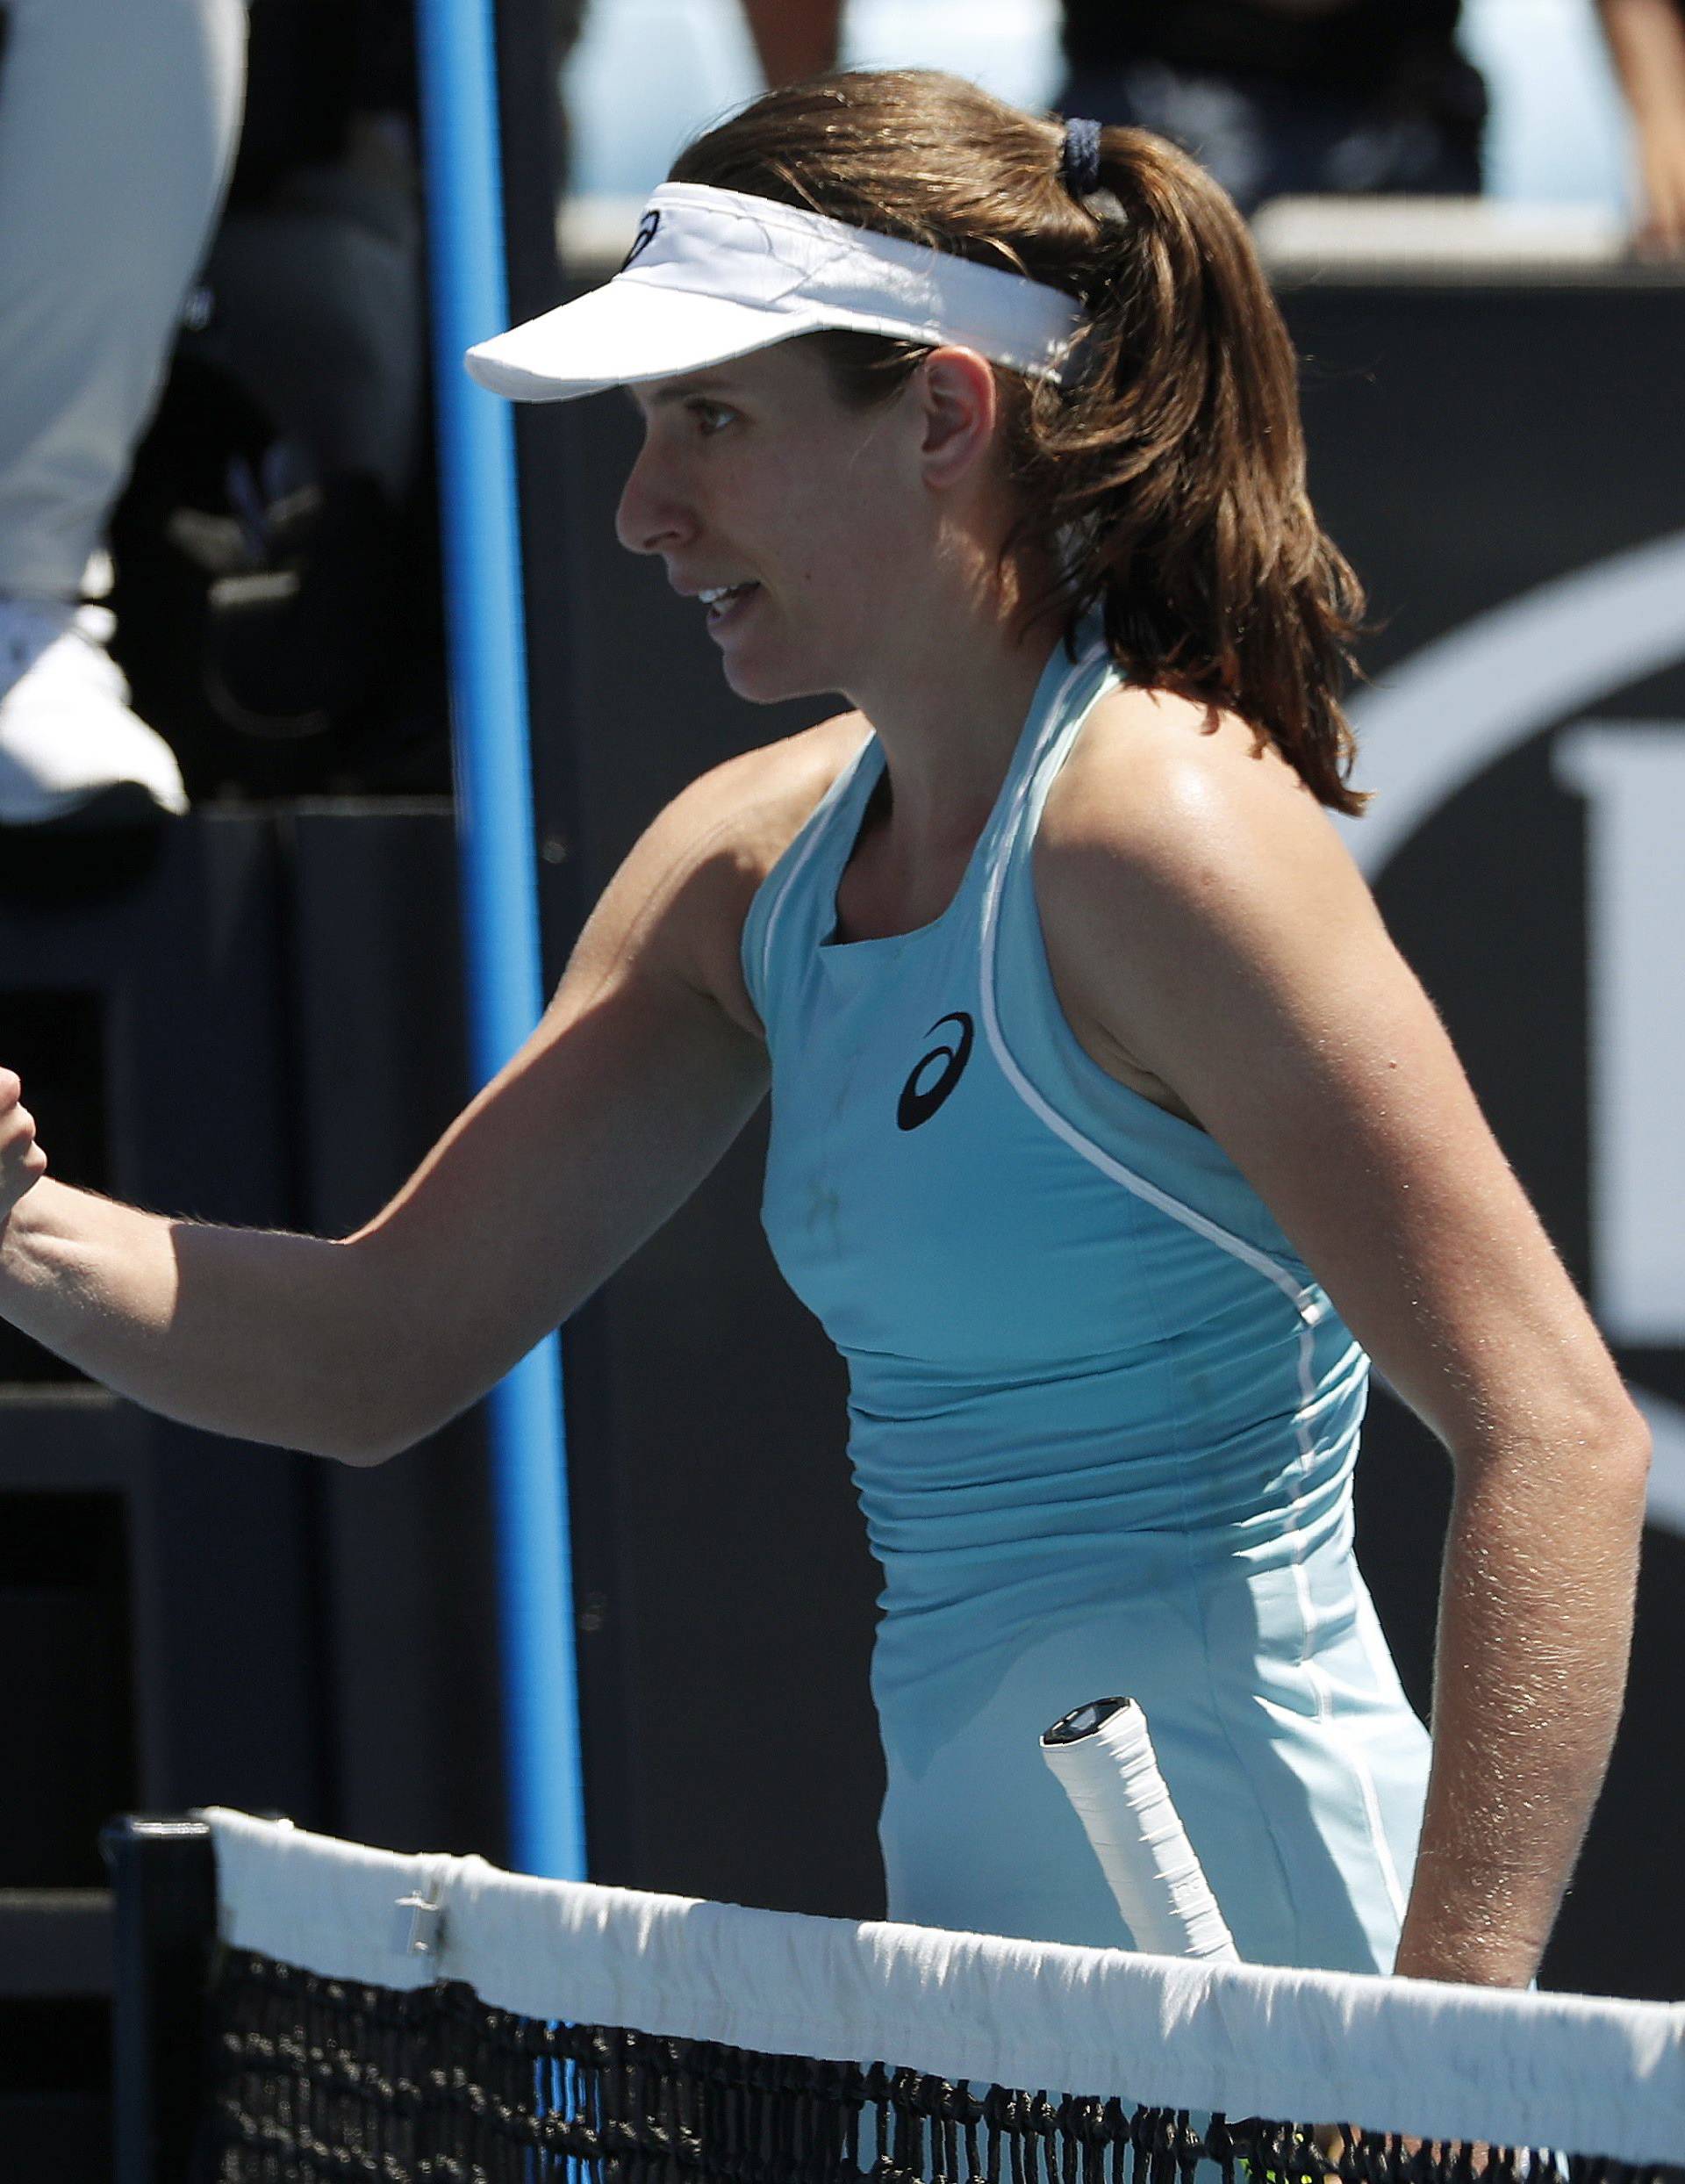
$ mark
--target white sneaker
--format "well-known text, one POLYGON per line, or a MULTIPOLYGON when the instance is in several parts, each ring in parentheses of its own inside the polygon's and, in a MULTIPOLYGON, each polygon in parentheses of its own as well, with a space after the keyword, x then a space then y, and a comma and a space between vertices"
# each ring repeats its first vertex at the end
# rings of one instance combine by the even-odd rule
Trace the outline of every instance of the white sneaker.
POLYGON ((105 830, 148 824, 187 811, 188 801, 178 765, 167 743, 130 709, 127 683, 105 649, 115 626, 112 614, 99 606, 0 597, 0 827, 24 828, 52 824, 75 830, 105 830))

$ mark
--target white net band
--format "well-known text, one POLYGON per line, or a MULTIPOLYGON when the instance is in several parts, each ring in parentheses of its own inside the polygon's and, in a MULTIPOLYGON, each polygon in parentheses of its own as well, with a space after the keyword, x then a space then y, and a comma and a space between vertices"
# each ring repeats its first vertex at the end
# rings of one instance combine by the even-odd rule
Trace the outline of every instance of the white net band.
POLYGON ((605 2024, 785 2054, 892 2063, 948 2078, 1126 2097, 1173 2109, 1297 2116, 1438 2138, 1589 2149, 1631 2163, 1679 2161, 1685 2152, 1685 2008, 1193 1961, 791 1915, 507 1874, 477 1858, 397 1856, 212 1808, 222 1942, 333 1978, 400 1990, 460 1979, 488 2003, 534 2018, 605 2024))

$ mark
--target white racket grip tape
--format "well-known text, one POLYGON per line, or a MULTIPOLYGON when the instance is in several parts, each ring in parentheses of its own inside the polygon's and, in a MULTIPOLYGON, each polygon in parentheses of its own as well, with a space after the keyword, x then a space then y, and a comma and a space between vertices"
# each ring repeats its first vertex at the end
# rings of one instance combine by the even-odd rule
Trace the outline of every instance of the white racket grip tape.
POLYGON ((1142 1708, 1126 1699, 1094 1702, 1066 1716, 1043 1736, 1041 1750, 1065 1790, 1083 1826, 1138 1950, 1144 1952, 1214 1961, 1238 1961, 1237 1951, 1161 1776, 1142 1708))

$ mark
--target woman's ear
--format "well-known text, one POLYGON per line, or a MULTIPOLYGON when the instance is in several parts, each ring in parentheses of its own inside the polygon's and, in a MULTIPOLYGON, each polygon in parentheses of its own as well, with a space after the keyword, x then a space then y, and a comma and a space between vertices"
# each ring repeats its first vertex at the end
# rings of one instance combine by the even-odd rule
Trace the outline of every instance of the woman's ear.
POLYGON ((933 349, 917 374, 921 435, 919 452, 921 474, 931 487, 943 491, 962 481, 986 459, 993 444, 999 412, 997 387, 991 365, 975 352, 954 346, 933 349))

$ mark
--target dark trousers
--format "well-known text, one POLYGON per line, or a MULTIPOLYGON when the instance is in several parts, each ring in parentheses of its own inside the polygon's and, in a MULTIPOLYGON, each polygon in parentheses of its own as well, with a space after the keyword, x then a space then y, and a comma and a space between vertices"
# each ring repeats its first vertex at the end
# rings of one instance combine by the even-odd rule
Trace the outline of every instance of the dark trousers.
POLYGON ((1200 161, 1248 215, 1268 198, 1287 194, 1477 195, 1481 187, 1481 145, 1485 106, 1479 79, 1471 69, 1429 92, 1394 91, 1373 98, 1300 85, 1273 77, 1198 70, 1144 58, 1108 68, 1083 68, 1063 88, 1056 111, 1110 123, 1141 126, 1172 140, 1200 161))

